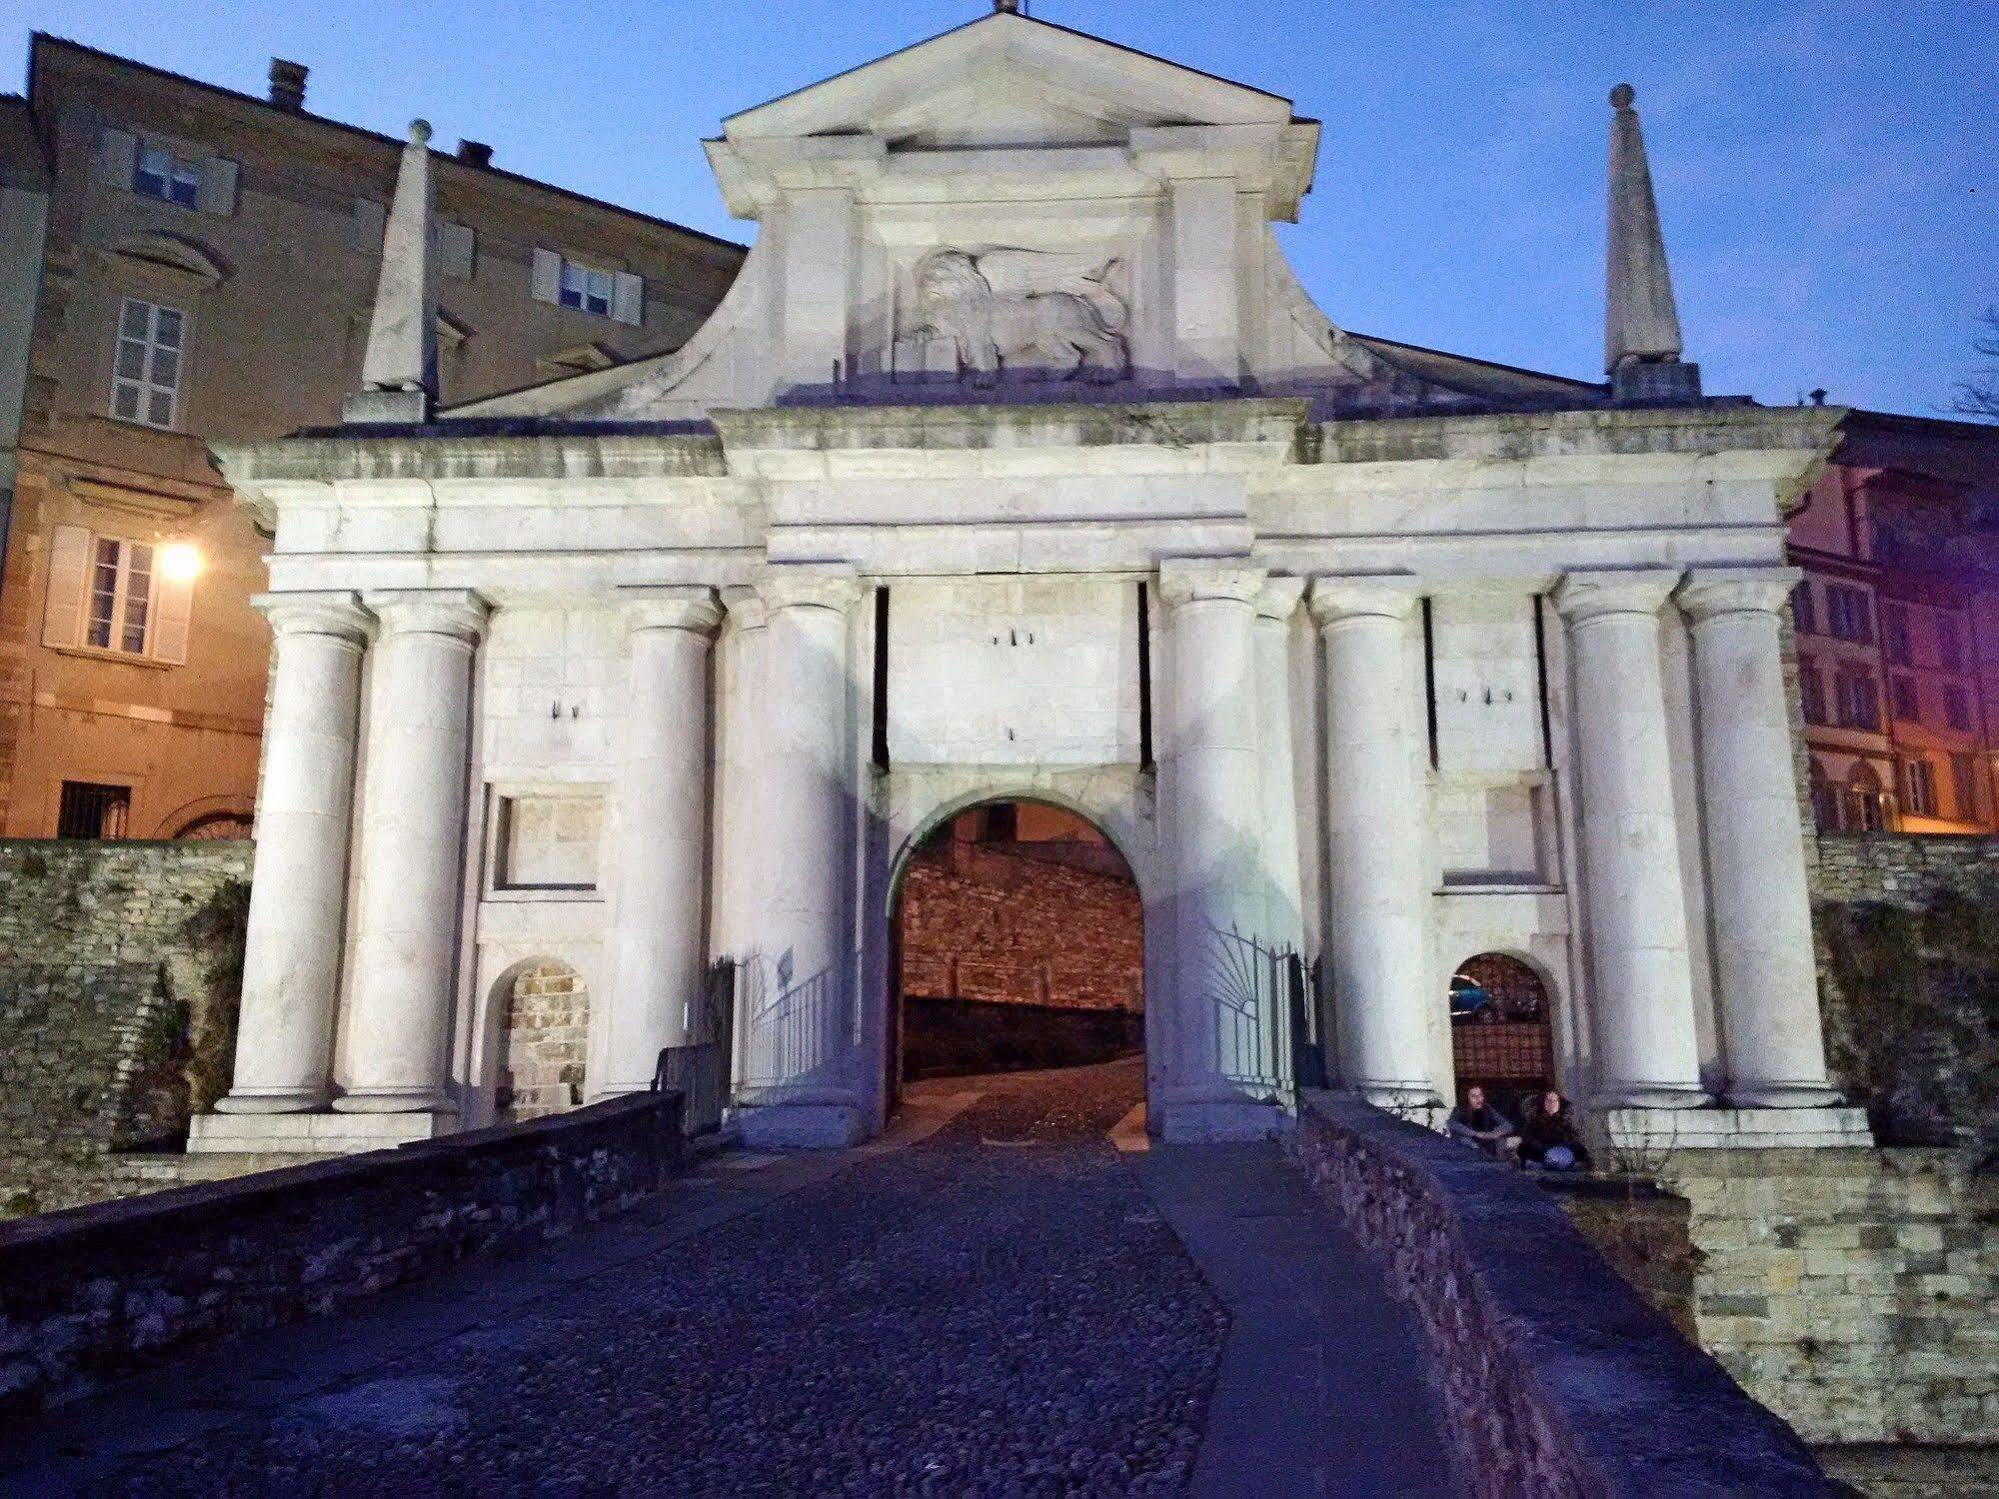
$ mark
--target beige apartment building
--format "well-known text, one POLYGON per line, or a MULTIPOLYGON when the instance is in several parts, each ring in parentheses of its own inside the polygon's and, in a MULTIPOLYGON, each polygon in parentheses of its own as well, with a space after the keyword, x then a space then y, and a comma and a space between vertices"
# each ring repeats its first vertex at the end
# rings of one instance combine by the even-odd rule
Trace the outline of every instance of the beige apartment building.
POLYGON ((1789 522, 1790 558, 1806 575, 1791 598, 1799 658, 1799 686, 1816 822, 1827 831, 1977 834, 1999 829, 1994 771, 1999 759, 1999 443, 1999 428, 1858 410, 1845 417, 1839 447, 1789 522))
MULTIPOLYGON (((341 397, 357 385, 401 140, 312 115, 305 107, 305 68, 274 60, 267 97, 231 91, 39 34, 32 42, 27 95, 0 114, 0 498, 10 489, 0 587, 0 835, 144 838, 246 835, 256 787, 270 633, 251 601, 264 585, 265 537, 218 476, 208 444, 268 438, 340 420, 341 397)), ((677 348, 722 297, 744 256, 741 246, 506 172, 471 140, 436 160, 441 398, 456 401, 677 348)))

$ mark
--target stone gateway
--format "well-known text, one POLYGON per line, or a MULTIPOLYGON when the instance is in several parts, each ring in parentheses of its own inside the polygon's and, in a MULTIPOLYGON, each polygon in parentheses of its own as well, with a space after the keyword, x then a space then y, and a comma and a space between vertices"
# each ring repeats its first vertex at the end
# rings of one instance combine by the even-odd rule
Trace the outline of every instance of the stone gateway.
POLYGON ((1148 1127, 1173 1140, 1270 1136, 1293 1112, 1301 1056, 1376 1104, 1419 1113, 1452 1096, 1451 977, 1474 954, 1509 955, 1545 985, 1560 1084, 1627 1142, 1866 1143, 1826 1080, 1785 684, 1783 516, 1827 450, 1839 413, 1703 397, 1680 342, 1636 116, 1622 97, 1612 127, 1613 256, 1606 382, 1571 381, 1345 333, 1310 302, 1269 228, 1295 218, 1314 174, 1319 128, 1283 99, 1005 10, 731 118, 706 149, 730 210, 760 225, 755 248, 711 321, 675 351, 448 410, 433 409, 428 149, 414 133, 394 211, 366 377, 343 426, 220 452, 229 480, 275 532, 264 608, 276 637, 235 1088, 195 1129, 194 1150, 351 1149, 479 1126, 510 1105, 522 973, 570 974, 583 1040, 560 1079, 582 1101, 646 1088, 661 1049, 696 1041, 712 969, 733 974, 732 1112, 751 1143, 841 1144, 878 1133, 893 1102, 889 927, 906 858, 949 817, 997 798, 1048 802, 1094 822, 1130 866, 1143 906, 1148 1127))

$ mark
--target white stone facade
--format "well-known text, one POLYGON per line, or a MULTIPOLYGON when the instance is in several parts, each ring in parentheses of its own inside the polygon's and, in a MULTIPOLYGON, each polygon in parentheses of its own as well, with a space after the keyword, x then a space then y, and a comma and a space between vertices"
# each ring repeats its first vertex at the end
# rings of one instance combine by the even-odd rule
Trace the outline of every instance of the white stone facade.
POLYGON ((1549 982, 1563 1086, 1621 1119, 1727 1101, 1778 1134, 1854 1136, 1825 1086, 1781 672, 1782 514, 1829 442, 1836 413, 1719 403, 1617 409, 1603 388, 1532 378, 1508 399, 1349 339, 1304 299, 1269 233, 1309 189, 1317 132, 1282 100, 1008 13, 732 118, 709 152, 732 208, 762 225, 738 287, 683 350, 393 428, 347 429, 223 452, 229 478, 275 525, 268 610, 279 635, 237 1086, 195 1145, 233 1149, 337 1112, 401 1116, 411 1137, 490 1118, 501 1012, 522 962, 567 962, 589 992, 588 1096, 645 1086, 711 962, 740 963, 736 1113, 750 1139, 831 1144, 878 1132, 889 1108, 889 927, 900 860, 942 818, 985 799, 1037 796, 1096 820, 1131 863, 1145 906, 1149 1123, 1167 1137, 1251 1136, 1283 1126, 1293 1071, 1270 990, 1242 977, 1251 945, 1320 959, 1330 1075, 1382 1102, 1420 1106, 1451 1091, 1447 980, 1473 952, 1511 952, 1549 982))

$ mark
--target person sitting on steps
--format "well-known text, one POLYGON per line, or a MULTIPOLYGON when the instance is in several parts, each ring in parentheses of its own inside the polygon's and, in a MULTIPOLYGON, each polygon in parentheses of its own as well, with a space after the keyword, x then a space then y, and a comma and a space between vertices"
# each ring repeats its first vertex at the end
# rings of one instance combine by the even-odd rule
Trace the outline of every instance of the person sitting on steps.
POLYGON ((1587 1169, 1589 1156, 1576 1131, 1573 1116, 1561 1094, 1551 1087, 1537 1095, 1534 1106, 1528 1111, 1521 1133, 1519 1150, 1523 1164, 1556 1171, 1577 1171, 1587 1169))
POLYGON ((1449 1116, 1447 1131, 1451 1138, 1472 1146, 1497 1159, 1511 1159, 1520 1144, 1519 1137, 1512 1122, 1487 1102, 1485 1088, 1473 1083, 1465 1092, 1464 1100, 1449 1116))

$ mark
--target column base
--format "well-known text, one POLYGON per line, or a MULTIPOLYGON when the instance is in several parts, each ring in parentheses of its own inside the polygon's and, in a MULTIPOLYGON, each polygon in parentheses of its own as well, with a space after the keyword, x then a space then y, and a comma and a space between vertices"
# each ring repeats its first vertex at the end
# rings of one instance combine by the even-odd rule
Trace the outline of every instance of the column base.
POLYGON ((1396 1115, 1426 1116, 1429 1111, 1442 1106, 1434 1085, 1426 1081, 1362 1081, 1354 1083, 1350 1090, 1375 1107, 1396 1115))
POLYGON ((744 1146, 751 1149, 831 1149, 851 1147, 867 1137, 866 1122, 860 1107, 849 1103, 773 1102, 739 1107, 729 1116, 744 1146))
POLYGON ((1664 1110, 1686 1110, 1707 1108, 1713 1103, 1712 1097, 1696 1083, 1679 1083, 1644 1081, 1609 1081, 1597 1088, 1592 1096, 1592 1107, 1599 1109, 1664 1110))
POLYGON ((1148 1115, 1153 1134, 1166 1143, 1217 1143, 1267 1140, 1279 1137, 1292 1126, 1292 1117, 1277 1103, 1238 1099, 1225 1100, 1162 1102, 1155 1108, 1148 1103, 1148 1115))
POLYGON ((279 1088, 263 1089, 238 1087, 213 1104, 215 1111, 226 1114, 247 1115, 304 1113, 325 1110, 329 1095, 326 1089, 279 1088))
POLYGON ((278 1114, 199 1114, 190 1121, 188 1155, 233 1154, 324 1157, 379 1150, 456 1131, 457 1115, 443 1112, 410 1112, 390 1114, 344 1114, 329 1112, 301 1112, 278 1114))
POLYGON ((1792 1148, 1872 1148, 1874 1141, 1864 1110, 1850 1107, 1774 1108, 1653 1109, 1612 1107, 1600 1113, 1612 1149, 1642 1152, 1659 1164, 1676 1151, 1706 1149, 1792 1148))
POLYGON ((432 1087, 417 1088, 354 1089, 333 1100, 332 1107, 336 1112, 354 1114, 383 1113, 453 1112, 454 1108, 451 1098, 443 1089, 432 1087))
POLYGON ((1737 1109, 1813 1109, 1835 1107, 1843 1102, 1841 1095, 1824 1081, 1764 1081, 1730 1085, 1725 1091, 1725 1103, 1737 1109))

